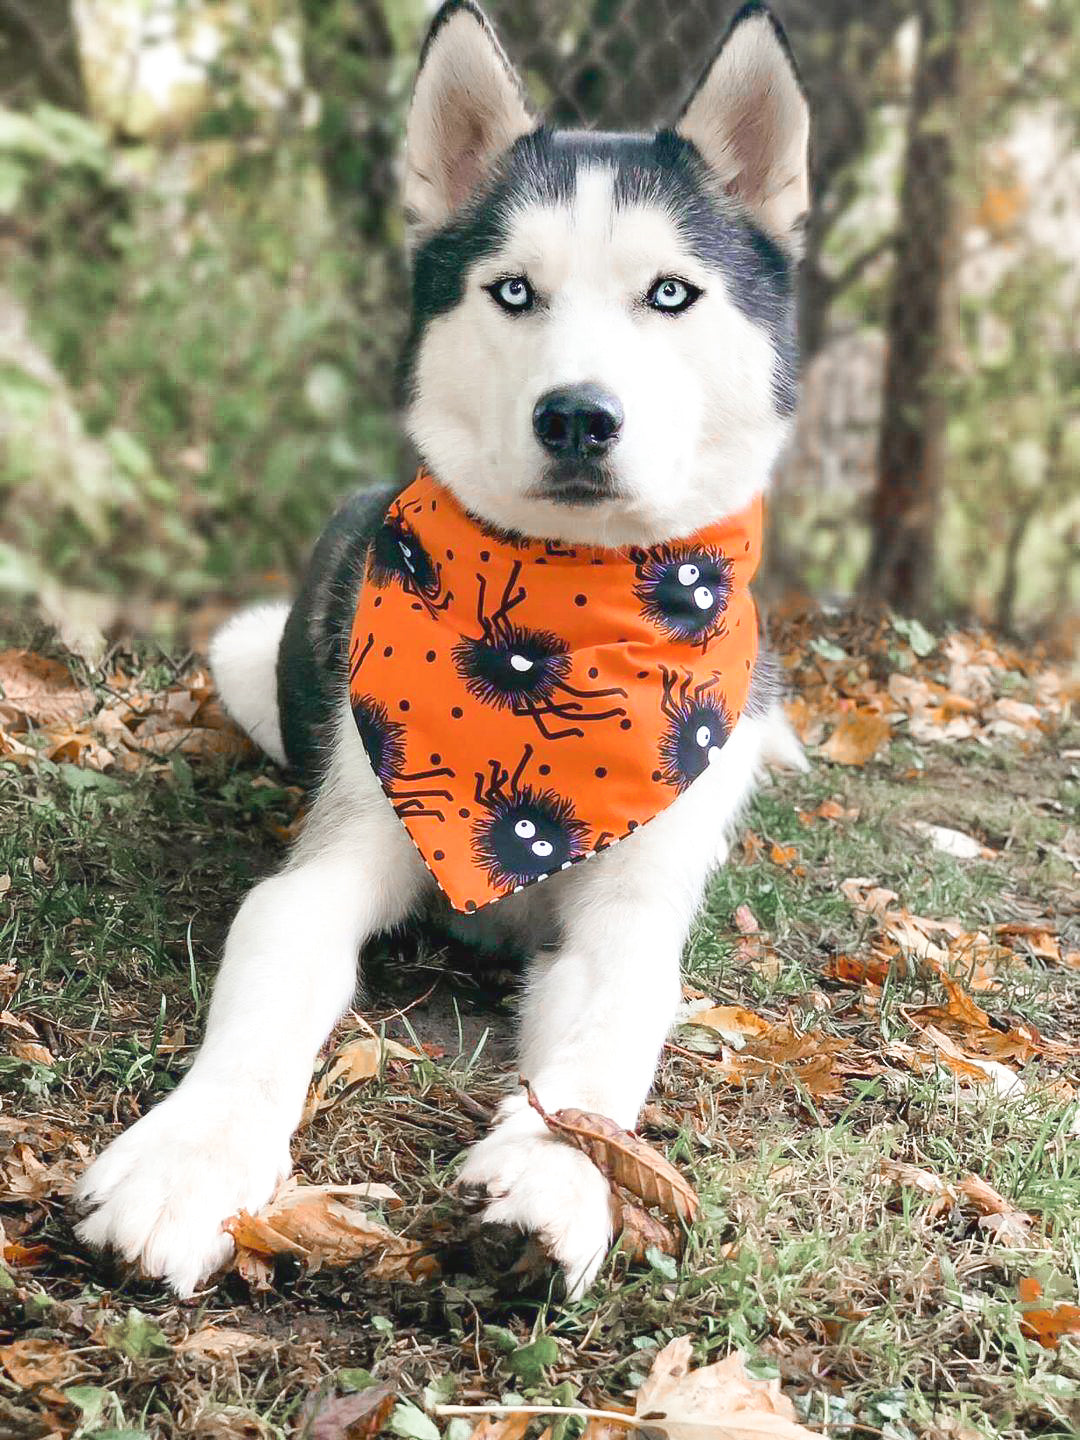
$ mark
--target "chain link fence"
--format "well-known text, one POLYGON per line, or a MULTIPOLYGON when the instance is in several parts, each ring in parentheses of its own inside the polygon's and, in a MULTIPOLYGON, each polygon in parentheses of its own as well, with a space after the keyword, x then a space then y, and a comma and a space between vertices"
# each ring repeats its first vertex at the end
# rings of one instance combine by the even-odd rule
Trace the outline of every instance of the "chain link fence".
MULTIPOLYGON (((106 576, 115 595, 137 593, 164 607, 235 586, 243 574, 292 574, 336 494, 401 462, 393 419, 393 371, 407 300, 397 196, 398 160, 408 88, 428 12, 420 0, 301 0, 265 7, 248 0, 0 0, 0 238, 6 262, 0 316, 0 581, 14 595, 53 582, 87 592, 106 576), (60 487, 43 485, 18 420, 12 366, 47 388, 85 444, 60 487), (140 109, 140 63, 167 55, 182 83, 140 109), (30 475, 52 498, 31 525, 16 504, 30 475), (110 90, 103 54, 122 56, 129 92, 110 90), (74 504, 87 465, 97 479, 74 504)), ((896 582, 885 598, 963 610, 1008 624, 1060 619, 1075 608, 1080 539, 1077 294, 1080 289, 1080 168, 1076 148, 1078 17, 1064 0, 775 0, 811 99, 813 196, 802 274, 803 398, 792 444, 779 470, 770 549, 774 585, 840 595, 887 571, 896 582), (938 554, 937 571, 919 572, 920 547, 938 554)), ((639 129, 672 119, 735 8, 723 0, 493 0, 487 8, 537 104, 555 123, 639 129)))

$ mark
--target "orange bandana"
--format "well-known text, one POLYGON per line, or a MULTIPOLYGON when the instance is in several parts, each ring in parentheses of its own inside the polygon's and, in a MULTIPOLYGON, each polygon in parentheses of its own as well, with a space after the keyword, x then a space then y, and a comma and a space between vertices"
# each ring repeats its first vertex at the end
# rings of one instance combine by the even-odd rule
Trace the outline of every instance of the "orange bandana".
POLYGON ((451 494, 422 471, 389 510, 371 546, 350 640, 350 698, 358 730, 376 775, 429 869, 455 909, 471 911, 584 859, 632 832, 664 809, 714 762, 744 706, 758 644, 756 607, 747 587, 760 559, 762 501, 684 540, 645 548, 566 546, 501 532, 466 514, 451 494))

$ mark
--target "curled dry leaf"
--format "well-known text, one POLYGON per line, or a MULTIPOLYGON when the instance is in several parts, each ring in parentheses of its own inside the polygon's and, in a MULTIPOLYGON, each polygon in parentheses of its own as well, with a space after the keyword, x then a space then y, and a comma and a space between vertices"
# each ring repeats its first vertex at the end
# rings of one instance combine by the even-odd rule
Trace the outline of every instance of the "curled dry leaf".
POLYGON ((616 1222, 621 1250, 633 1263, 645 1263, 650 1248, 678 1259, 683 1249, 683 1232, 671 1229, 643 1208, 624 1200, 620 1204, 616 1222))
POLYGON ((691 1014, 687 1019, 688 1024, 703 1026, 715 1030, 731 1044, 742 1045, 747 1037, 767 1035, 773 1027, 769 1021, 742 1006, 732 1005, 728 1006, 714 1006, 691 1014))
POLYGON ((957 1191, 981 1213, 980 1228, 989 1231, 1000 1243, 1010 1246, 1023 1246, 1031 1243, 1031 1231, 1034 1223, 1033 1217, 1010 1202, 985 1180, 974 1174, 968 1174, 958 1183, 957 1191))
POLYGON ((370 1440, 381 1433, 396 1404, 396 1389, 392 1384, 381 1383, 347 1395, 329 1395, 315 1401, 314 1411, 309 1410, 298 1431, 312 1440, 370 1440))
POLYGON ((910 1164, 884 1158, 880 1163, 881 1173, 902 1186, 918 1189, 931 1196, 931 1203, 926 1212, 927 1218, 933 1219, 949 1211, 956 1205, 958 1197, 956 1188, 935 1173, 910 1164))
POLYGON ((693 1221, 700 1202, 694 1189, 675 1167, 639 1136, 622 1128, 605 1116, 567 1108, 548 1116, 527 1081, 523 1080, 530 1103, 553 1133, 585 1153, 609 1180, 625 1189, 649 1206, 662 1210, 666 1215, 684 1222, 693 1221))
POLYGON ((486 1415, 474 1429, 470 1440, 523 1440, 534 1416, 527 1413, 498 1418, 486 1415))
POLYGON ((382 1186, 308 1186, 289 1180, 256 1216, 243 1211, 224 1222, 224 1228, 233 1236, 238 1250, 231 1267, 264 1279, 262 1267, 249 1265, 249 1256, 270 1257, 286 1253, 300 1257, 309 1268, 340 1267, 362 1258, 371 1259, 369 1274, 377 1280, 403 1279, 415 1281, 431 1279, 439 1267, 433 1257, 424 1253, 419 1243, 399 1236, 338 1198, 362 1193, 368 1198, 390 1198, 394 1193, 382 1186))
POLYGON ((691 1368, 692 1348, 689 1337, 679 1337, 657 1354, 649 1375, 636 1396, 635 1415, 641 1428, 674 1440, 760 1440, 807 1440, 814 1434, 796 1421, 794 1407, 780 1389, 778 1380, 760 1381, 747 1374, 743 1353, 736 1351, 717 1363, 695 1369, 691 1368))
POLYGON ((267 1337, 240 1330, 211 1325, 207 1325, 189 1334, 174 1346, 176 1353, 193 1355, 210 1360, 225 1359, 272 1348, 273 1342, 267 1337))
POLYGON ((60 1343, 49 1339, 26 1337, 0 1348, 0 1366, 17 1386, 24 1390, 39 1389, 44 1398, 53 1403, 64 1404, 66 1399, 55 1387, 73 1379, 80 1369, 79 1361, 60 1343))

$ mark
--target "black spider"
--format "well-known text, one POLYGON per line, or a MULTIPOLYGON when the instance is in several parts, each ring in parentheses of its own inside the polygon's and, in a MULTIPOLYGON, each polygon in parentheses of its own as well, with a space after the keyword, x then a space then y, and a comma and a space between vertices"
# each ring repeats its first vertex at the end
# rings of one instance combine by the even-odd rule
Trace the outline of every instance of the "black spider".
MULTIPOLYGON (((423 782, 453 776, 454 772, 445 766, 417 772, 405 772, 405 726, 391 719, 385 705, 370 696, 362 696, 352 702, 353 716, 371 766, 398 815, 404 818, 430 817, 445 820, 444 813, 428 803, 437 800, 453 801, 450 791, 429 786, 423 786, 423 782), (418 785, 422 788, 397 788, 418 785)), ((437 764, 439 756, 432 756, 433 764, 437 764)))
POLYGON ((527 744, 513 776, 495 760, 490 760, 490 776, 477 772, 475 801, 486 813, 473 823, 472 846, 474 857, 484 866, 491 883, 504 891, 515 890, 569 866, 586 854, 587 825, 575 817, 572 804, 552 790, 541 790, 521 781, 533 751, 527 744))
POLYGON ((450 602, 452 596, 443 594, 441 566, 430 556, 406 517, 409 510, 420 510, 420 501, 407 506, 398 501, 387 515, 374 537, 370 548, 367 576, 371 584, 382 590, 392 583, 400 584, 422 602, 429 611, 442 611, 450 602))
POLYGON ((454 647, 451 658, 469 693, 485 704, 530 718, 546 740, 583 736, 582 722, 612 719, 626 714, 622 706, 589 712, 581 702, 627 696, 621 687, 580 690, 568 682, 572 667, 569 644, 550 631, 527 629, 510 621, 510 612, 526 598, 524 586, 514 591, 522 568, 519 560, 513 566, 499 606, 491 616, 486 615, 486 576, 478 573, 477 637, 463 637, 454 647), (571 722, 563 729, 549 729, 544 717, 571 722))
POLYGON ((633 553, 638 581, 634 591, 646 618, 672 639, 700 643, 703 648, 724 630, 724 614, 732 587, 732 562, 716 549, 697 546, 672 544, 633 553))
POLYGON ((691 690, 692 676, 684 671, 681 681, 676 673, 663 666, 663 694, 661 708, 668 722, 658 746, 661 763, 660 778, 681 793, 711 765, 718 760, 732 729, 731 716, 722 698, 712 694, 719 682, 717 678, 699 684, 691 690))

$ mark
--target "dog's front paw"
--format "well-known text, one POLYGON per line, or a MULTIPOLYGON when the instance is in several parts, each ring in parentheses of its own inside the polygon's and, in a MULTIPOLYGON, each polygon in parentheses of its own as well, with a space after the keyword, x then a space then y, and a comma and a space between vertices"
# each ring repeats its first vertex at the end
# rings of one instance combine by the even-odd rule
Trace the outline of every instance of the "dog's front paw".
POLYGON ((589 1288, 610 1247, 613 1227, 613 1205, 609 1183, 586 1156, 550 1135, 536 1116, 519 1114, 501 1123, 471 1150, 458 1179, 461 1188, 480 1191, 487 1199, 481 1216, 485 1223, 512 1227, 538 1236, 552 1259, 558 1263, 565 1273, 568 1298, 577 1299, 589 1288))
POLYGON ((162 1278, 183 1298, 230 1259, 234 1249, 232 1238, 220 1228, 223 1221, 240 1209, 255 1211, 269 1199, 279 1179, 289 1172, 288 1132, 270 1116, 237 1104, 215 1088, 192 1086, 188 1082, 107 1147, 76 1184, 74 1200, 87 1215, 75 1228, 88 1245, 115 1248, 127 1261, 137 1261, 148 1275, 162 1278))

